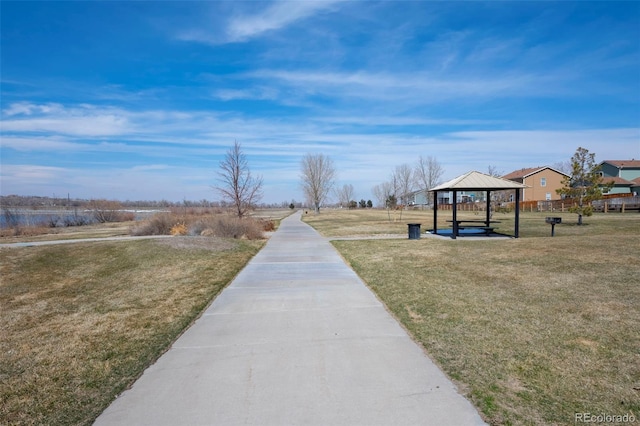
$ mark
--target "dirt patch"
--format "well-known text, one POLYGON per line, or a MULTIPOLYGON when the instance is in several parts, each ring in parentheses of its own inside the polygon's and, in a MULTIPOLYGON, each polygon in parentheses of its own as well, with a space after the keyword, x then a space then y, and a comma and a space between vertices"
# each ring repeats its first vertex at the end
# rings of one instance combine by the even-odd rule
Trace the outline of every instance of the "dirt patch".
POLYGON ((179 249, 194 249, 207 250, 216 252, 234 249, 237 245, 237 242, 229 239, 214 237, 190 236, 176 236, 169 238, 164 238, 156 240, 156 244, 166 245, 172 248, 179 249))

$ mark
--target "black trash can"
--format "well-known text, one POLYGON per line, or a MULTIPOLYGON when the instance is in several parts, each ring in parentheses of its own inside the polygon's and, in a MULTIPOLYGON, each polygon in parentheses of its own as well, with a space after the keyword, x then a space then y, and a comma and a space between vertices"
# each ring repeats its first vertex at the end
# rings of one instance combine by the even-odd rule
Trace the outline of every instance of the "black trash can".
POLYGON ((408 238, 411 239, 420 239, 420 235, 421 231, 420 230, 421 224, 419 223, 412 223, 408 224, 408 238))

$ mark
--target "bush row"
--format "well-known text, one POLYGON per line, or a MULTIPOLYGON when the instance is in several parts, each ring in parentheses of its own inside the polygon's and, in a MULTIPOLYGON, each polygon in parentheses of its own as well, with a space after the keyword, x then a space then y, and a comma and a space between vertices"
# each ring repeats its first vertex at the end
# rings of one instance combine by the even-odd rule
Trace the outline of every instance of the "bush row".
POLYGON ((131 234, 135 236, 150 235, 180 235, 203 236, 213 236, 227 238, 234 238, 259 239, 263 238, 263 232, 273 230, 275 226, 272 221, 257 220, 252 218, 239 218, 226 215, 215 215, 211 216, 159 213, 146 220, 139 223, 131 229, 131 234))

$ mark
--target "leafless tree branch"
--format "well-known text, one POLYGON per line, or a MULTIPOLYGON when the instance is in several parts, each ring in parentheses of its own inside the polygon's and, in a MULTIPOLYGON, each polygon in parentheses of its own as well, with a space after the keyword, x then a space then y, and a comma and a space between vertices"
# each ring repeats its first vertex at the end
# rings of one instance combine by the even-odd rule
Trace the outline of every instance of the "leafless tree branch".
POLYGON ((233 147, 229 149, 223 161, 220 162, 220 169, 218 173, 220 184, 216 189, 224 199, 234 206, 237 216, 241 219, 262 197, 262 187, 263 181, 261 176, 254 177, 251 173, 246 157, 243 152, 239 143, 236 140, 233 147))
POLYGON ((307 198, 313 205, 315 212, 319 213, 320 207, 329 194, 334 184, 336 175, 336 171, 331 158, 322 154, 307 154, 302 158, 301 165, 301 172, 302 188, 307 198))

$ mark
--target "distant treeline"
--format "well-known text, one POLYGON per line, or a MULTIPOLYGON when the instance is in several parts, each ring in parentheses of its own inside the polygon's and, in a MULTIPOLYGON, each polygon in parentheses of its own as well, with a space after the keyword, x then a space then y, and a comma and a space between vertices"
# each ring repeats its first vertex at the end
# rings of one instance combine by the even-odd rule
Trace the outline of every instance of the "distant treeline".
MULTIPOLYGON (((17 207, 38 209, 41 208, 86 208, 95 200, 82 199, 66 197, 51 197, 35 196, 7 195, 5 196, 0 196, 0 207, 4 208, 17 207)), ((184 200, 177 202, 165 200, 156 201, 158 200, 117 201, 122 208, 160 208, 183 207, 215 207, 226 208, 228 203, 221 201, 211 201, 204 199, 197 201, 184 200)), ((292 200, 278 203, 263 203, 257 206, 259 208, 289 208, 292 203, 297 208, 303 207, 301 203, 292 200)))

